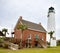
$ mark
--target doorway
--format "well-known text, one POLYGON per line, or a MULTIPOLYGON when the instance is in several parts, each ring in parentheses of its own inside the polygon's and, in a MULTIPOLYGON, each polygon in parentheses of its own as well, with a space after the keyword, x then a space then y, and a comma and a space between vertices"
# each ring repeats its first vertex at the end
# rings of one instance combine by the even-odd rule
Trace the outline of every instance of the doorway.
POLYGON ((38 47, 38 41, 35 41, 35 47, 38 47))

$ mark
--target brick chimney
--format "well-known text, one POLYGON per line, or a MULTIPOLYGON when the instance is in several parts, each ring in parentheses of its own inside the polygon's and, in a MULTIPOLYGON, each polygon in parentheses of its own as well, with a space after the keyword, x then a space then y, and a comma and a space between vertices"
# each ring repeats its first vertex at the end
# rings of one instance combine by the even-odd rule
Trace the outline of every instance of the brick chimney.
POLYGON ((39 25, 41 25, 41 22, 39 22, 39 25))
POLYGON ((22 16, 20 16, 20 20, 22 20, 22 16))
POLYGON ((20 24, 22 24, 22 16, 20 16, 19 19, 20 24))

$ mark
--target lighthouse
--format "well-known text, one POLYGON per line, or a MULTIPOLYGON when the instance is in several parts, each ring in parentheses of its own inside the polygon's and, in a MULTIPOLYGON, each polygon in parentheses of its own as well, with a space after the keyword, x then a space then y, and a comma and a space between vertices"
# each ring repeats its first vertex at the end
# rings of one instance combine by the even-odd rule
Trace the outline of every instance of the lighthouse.
MULTIPOLYGON (((55 9, 52 7, 51 6, 48 10, 48 13, 47 20, 48 18, 47 23, 47 33, 55 31, 54 32, 52 36, 52 38, 50 38, 50 46, 56 46, 56 41, 55 28, 55 9)), ((48 33, 48 35, 49 35, 49 34, 48 33)))

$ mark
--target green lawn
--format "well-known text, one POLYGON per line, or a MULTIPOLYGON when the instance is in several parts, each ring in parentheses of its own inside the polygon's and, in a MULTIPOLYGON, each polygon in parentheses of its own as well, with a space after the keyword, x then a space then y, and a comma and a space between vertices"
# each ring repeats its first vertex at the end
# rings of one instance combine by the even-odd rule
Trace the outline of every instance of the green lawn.
POLYGON ((51 48, 42 49, 44 48, 26 48, 18 50, 12 50, 0 48, 0 53, 60 53, 60 45, 59 47, 51 48))

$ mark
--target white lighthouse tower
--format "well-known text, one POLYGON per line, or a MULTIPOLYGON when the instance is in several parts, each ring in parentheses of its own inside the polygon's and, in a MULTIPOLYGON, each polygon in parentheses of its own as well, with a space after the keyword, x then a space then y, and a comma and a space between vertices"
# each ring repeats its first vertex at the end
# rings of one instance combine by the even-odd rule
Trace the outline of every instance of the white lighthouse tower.
MULTIPOLYGON (((52 35, 51 42, 50 42, 50 46, 56 46, 56 36, 55 36, 55 9, 52 7, 49 8, 49 10, 48 10, 48 22, 47 22, 47 31, 48 33, 52 31, 53 32, 54 31, 53 35, 52 35)), ((48 34, 49 35, 49 34, 48 34)))

